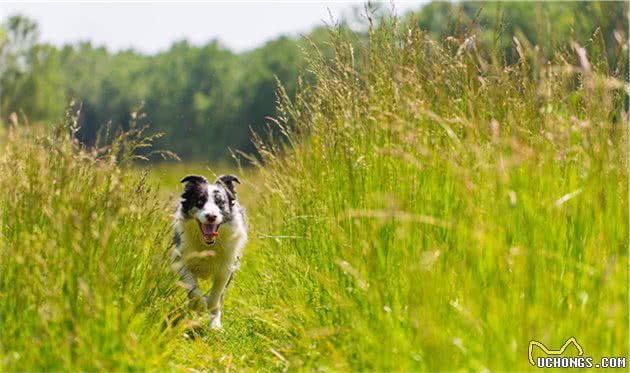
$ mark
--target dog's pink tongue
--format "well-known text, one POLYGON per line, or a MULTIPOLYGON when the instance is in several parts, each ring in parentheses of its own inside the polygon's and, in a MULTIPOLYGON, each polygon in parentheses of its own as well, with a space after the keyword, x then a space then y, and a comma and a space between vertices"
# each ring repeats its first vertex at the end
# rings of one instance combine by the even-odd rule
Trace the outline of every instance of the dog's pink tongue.
POLYGON ((218 224, 202 224, 202 228, 203 234, 206 237, 217 237, 218 235, 218 224))

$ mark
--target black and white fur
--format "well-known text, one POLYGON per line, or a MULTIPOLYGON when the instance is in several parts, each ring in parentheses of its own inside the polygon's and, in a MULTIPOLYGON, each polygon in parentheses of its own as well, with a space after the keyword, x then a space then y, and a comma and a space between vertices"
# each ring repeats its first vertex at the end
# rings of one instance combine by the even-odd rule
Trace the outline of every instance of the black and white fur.
POLYGON ((183 193, 175 214, 173 226, 173 240, 175 247, 172 259, 174 269, 180 274, 182 282, 187 290, 191 304, 197 310, 210 312, 210 327, 214 329, 221 328, 221 306, 224 293, 240 264, 240 257, 247 240, 247 226, 245 214, 237 199, 235 183, 240 183, 235 175, 222 175, 212 184, 203 176, 186 176, 180 181, 185 184, 183 193), (213 280, 211 291, 206 295, 199 289, 197 278, 213 280))

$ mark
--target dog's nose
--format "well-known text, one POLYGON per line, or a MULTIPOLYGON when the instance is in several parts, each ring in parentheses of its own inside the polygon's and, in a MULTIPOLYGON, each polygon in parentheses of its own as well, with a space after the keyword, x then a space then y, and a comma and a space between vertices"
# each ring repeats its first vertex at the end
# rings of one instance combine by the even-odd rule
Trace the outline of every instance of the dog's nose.
POLYGON ((205 215, 206 218, 208 222, 214 222, 216 220, 217 216, 213 214, 209 214, 209 213, 205 215))

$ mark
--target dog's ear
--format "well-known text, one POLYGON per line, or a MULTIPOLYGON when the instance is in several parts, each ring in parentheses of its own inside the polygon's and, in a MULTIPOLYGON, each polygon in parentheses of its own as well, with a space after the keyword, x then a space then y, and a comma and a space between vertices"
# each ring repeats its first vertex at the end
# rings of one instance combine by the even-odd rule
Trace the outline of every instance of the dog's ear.
POLYGON ((185 176, 180 182, 181 183, 190 183, 197 184, 206 183, 208 182, 206 178, 202 176, 192 175, 187 175, 189 176, 185 176))
POLYGON ((202 176, 188 175, 179 182, 186 183, 184 187, 184 191, 181 195, 181 203, 183 210, 184 214, 188 214, 188 213, 198 202, 202 197, 202 190, 201 186, 208 183, 206 178, 202 176))
POLYGON ((240 184, 239 179, 234 175, 229 174, 227 175, 223 175, 219 176, 215 182, 217 184, 223 185, 227 189, 230 206, 234 205, 237 195, 234 183, 240 184))

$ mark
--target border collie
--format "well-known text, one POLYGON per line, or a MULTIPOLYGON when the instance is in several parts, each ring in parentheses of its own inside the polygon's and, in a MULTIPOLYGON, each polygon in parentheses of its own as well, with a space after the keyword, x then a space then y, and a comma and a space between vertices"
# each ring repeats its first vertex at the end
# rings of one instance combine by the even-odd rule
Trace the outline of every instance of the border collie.
POLYGON ((211 185, 204 176, 185 176, 180 182, 185 184, 183 193, 175 214, 173 240, 175 248, 172 258, 173 267, 179 274, 189 297, 191 306, 198 311, 210 311, 210 328, 221 329, 221 307, 224 293, 240 264, 240 256, 247 239, 247 226, 245 212, 238 202, 235 183, 241 184, 235 175, 221 175, 211 185), (212 280, 213 284, 210 292, 205 296, 197 284, 197 278, 212 280))

